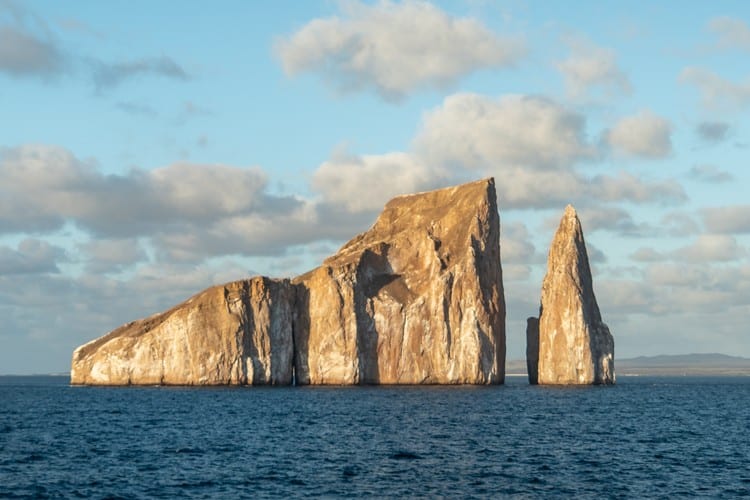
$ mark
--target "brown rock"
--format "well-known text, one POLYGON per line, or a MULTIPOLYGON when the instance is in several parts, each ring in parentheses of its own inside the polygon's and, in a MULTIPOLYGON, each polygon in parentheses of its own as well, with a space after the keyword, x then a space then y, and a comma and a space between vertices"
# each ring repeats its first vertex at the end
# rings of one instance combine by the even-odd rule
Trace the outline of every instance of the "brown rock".
MULTIPOLYGON (((552 243, 548 258, 548 269, 542 285, 540 316, 538 324, 538 384, 611 384, 615 383, 614 362, 614 340, 607 326, 603 323, 594 293, 591 274, 581 225, 574 208, 568 204, 552 243)), ((529 363, 533 364, 534 346, 529 346, 527 353, 529 363)), ((533 341, 534 333, 533 326, 530 321, 526 336, 533 341)))
POLYGON ((320 267, 294 280, 306 291, 306 306, 299 309, 309 314, 295 331, 298 356, 297 379, 300 383, 323 384, 483 384, 503 382, 505 353, 505 313, 499 245, 499 228, 494 181, 490 179, 442 190, 399 197, 389 202, 372 228, 354 238, 320 267))
POLYGON ((295 289, 288 280, 275 280, 259 277, 209 288, 168 311, 124 325, 105 336, 79 347, 73 354, 71 383, 98 385, 156 384, 199 385, 289 384, 292 380, 293 339, 292 326, 295 289))
POLYGON ((318 268, 289 282, 258 278, 210 288, 169 311, 124 326, 75 350, 70 381, 80 384, 289 384, 294 376, 299 384, 484 384, 504 382, 505 343, 505 311, 500 260, 499 227, 494 181, 490 179, 441 190, 399 197, 389 202, 373 227, 349 242, 318 268))

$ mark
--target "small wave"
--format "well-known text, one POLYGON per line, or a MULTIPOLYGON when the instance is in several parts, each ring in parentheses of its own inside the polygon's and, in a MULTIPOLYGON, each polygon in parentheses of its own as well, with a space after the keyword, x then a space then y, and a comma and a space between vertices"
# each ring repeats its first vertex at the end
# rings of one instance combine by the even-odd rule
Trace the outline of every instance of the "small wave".
POLYGON ((184 454, 199 455, 204 454, 204 450, 197 448, 184 447, 182 448, 178 448, 174 450, 174 453, 179 454, 184 454))
POLYGON ((391 459, 400 460, 419 460, 423 458, 419 455, 415 453, 408 451, 404 450, 400 450, 390 456, 391 459))

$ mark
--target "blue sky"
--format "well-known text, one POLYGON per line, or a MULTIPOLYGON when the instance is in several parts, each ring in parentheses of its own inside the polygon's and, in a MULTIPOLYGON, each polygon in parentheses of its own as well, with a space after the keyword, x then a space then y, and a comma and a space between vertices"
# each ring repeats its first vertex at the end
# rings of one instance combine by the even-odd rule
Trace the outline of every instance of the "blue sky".
POLYGON ((67 372, 73 348, 126 322, 165 309, 210 285, 254 275, 293 276, 313 267, 350 237, 368 228, 390 196, 495 176, 502 224, 501 246, 508 313, 508 358, 523 358, 525 317, 536 314, 548 246, 566 203, 576 205, 586 234, 600 308, 614 335, 618 358, 662 353, 717 352, 750 356, 746 322, 750 312, 750 206, 747 202, 750 92, 750 8, 746 2, 564 2, 467 0, 446 2, 179 2, 26 2, 0 1, 0 373, 67 372))

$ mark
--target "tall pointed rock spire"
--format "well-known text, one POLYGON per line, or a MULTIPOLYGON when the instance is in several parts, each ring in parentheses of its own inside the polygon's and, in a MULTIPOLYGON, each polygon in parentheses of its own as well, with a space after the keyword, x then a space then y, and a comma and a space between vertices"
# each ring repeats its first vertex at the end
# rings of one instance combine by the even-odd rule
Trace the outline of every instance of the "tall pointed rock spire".
POLYGON ((607 326, 602 320, 593 289, 592 278, 582 228, 574 207, 568 205, 552 242, 548 257, 548 269, 542 285, 540 316, 537 322, 530 318, 527 329, 527 358, 531 383, 548 384, 613 384, 615 380, 614 365, 614 340, 607 326))

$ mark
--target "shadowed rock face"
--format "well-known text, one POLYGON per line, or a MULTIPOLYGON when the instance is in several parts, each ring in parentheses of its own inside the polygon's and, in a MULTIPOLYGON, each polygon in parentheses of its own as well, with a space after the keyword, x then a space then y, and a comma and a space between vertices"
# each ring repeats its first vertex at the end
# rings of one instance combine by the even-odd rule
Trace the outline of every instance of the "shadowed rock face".
POLYGON ((388 203, 372 229, 354 238, 320 267, 291 281, 260 277, 211 288, 168 311, 124 326, 74 351, 71 383, 82 384, 290 384, 294 375, 299 384, 482 384, 504 382, 505 341, 505 309, 500 261, 499 228, 494 181, 489 179, 447 189, 398 197, 388 203))
MULTIPOLYGON (((607 326, 603 323, 594 293, 591 274, 581 225, 574 208, 569 205, 566 209, 549 251, 547 272, 542 285, 540 316, 536 324, 531 317, 527 327, 527 358, 529 365, 533 364, 535 354, 538 360, 537 373, 539 384, 611 384, 615 383, 614 362, 614 340, 607 326), (534 340, 538 340, 538 353, 531 344, 534 340)), ((535 383, 529 369, 530 382, 535 383)))

